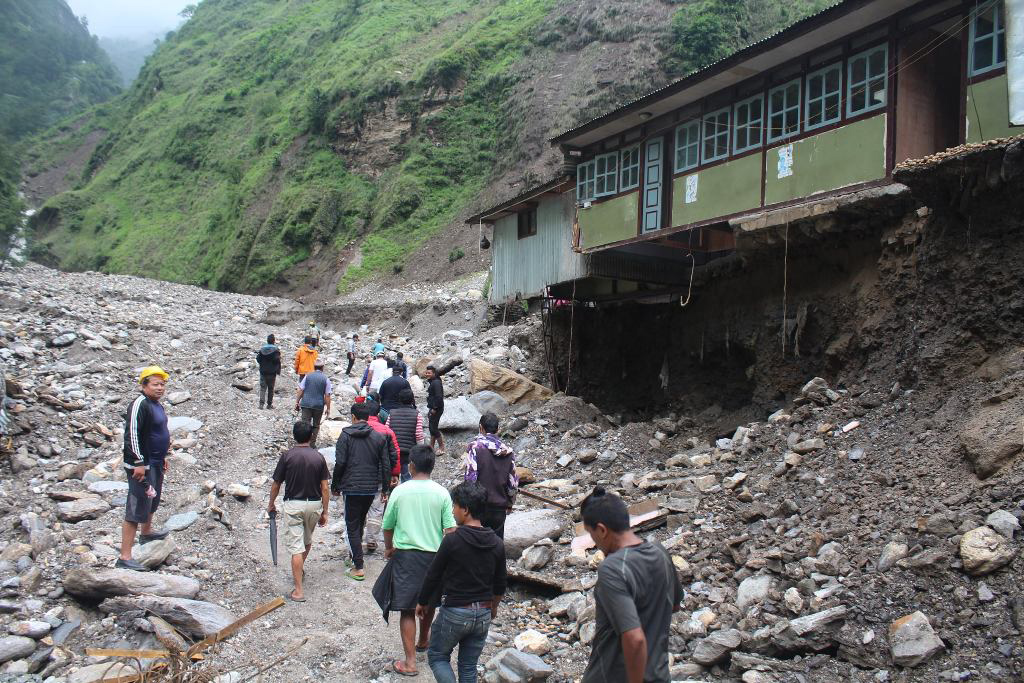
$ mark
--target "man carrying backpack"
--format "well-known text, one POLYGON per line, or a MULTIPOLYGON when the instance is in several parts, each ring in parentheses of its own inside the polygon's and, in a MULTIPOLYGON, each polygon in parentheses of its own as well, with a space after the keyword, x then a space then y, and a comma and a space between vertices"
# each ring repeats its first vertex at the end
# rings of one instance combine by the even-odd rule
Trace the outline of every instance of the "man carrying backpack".
POLYGON ((260 348, 256 353, 257 362, 259 367, 260 379, 259 408, 262 409, 265 404, 268 409, 272 408, 272 404, 277 376, 281 374, 281 356, 279 348, 275 344, 275 336, 272 334, 267 336, 267 343, 260 348))

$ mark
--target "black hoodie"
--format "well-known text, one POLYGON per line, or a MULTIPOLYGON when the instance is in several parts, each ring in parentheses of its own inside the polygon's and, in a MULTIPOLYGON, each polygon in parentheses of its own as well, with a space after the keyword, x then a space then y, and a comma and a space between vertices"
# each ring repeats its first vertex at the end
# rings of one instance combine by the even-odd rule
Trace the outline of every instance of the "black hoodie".
POLYGON ((281 373, 281 358, 279 348, 275 345, 269 343, 262 346, 256 353, 257 362, 261 373, 265 375, 270 374, 276 375, 281 373))
POLYGON ((452 533, 445 535, 421 587, 418 603, 426 606, 440 586, 442 607, 461 607, 476 602, 491 601, 494 597, 503 595, 506 588, 506 573, 504 544, 490 528, 461 525, 452 533))
POLYGON ((344 429, 336 445, 335 462, 331 486, 331 492, 360 495, 374 495, 387 487, 390 481, 390 473, 396 464, 391 460, 386 436, 375 431, 365 422, 358 422, 344 429))

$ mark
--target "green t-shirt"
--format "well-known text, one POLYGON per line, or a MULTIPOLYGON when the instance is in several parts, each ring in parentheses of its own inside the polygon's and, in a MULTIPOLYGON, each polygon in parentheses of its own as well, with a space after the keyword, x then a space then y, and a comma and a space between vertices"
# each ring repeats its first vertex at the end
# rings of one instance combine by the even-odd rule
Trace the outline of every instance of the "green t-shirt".
POLYGON ((410 480, 401 484, 391 493, 382 522, 382 530, 394 530, 394 545, 395 549, 436 552, 441 544, 445 529, 457 526, 452 511, 452 502, 448 491, 442 486, 431 480, 410 480))

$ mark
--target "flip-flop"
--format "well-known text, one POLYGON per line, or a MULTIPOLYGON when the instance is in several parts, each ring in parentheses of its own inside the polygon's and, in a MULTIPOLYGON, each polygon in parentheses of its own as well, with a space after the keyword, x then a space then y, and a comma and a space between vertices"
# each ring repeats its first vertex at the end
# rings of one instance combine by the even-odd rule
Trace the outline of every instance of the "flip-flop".
POLYGON ((418 653, 422 653, 427 652, 428 648, 428 647, 415 646, 415 651, 418 653))
POLYGON ((345 572, 345 576, 353 580, 361 582, 365 580, 365 575, 362 576, 354 574, 352 570, 350 570, 345 572))
POLYGON ((293 602, 300 603, 308 601, 305 597, 301 598, 296 598, 292 596, 289 592, 286 596, 287 599, 293 602))
POLYGON ((409 677, 413 677, 418 676, 418 670, 414 671, 409 671, 402 669, 398 668, 399 660, 392 661, 392 668, 394 672, 400 675, 409 677))

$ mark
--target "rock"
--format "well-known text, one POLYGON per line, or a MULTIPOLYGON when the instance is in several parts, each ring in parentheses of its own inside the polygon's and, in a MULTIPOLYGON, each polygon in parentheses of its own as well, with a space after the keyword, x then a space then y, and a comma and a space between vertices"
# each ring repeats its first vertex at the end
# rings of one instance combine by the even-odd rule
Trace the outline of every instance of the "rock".
POLYGON ((577 460, 583 464, 588 464, 598 459, 599 455, 598 451, 594 449, 583 449, 577 456, 577 460))
POLYGON ((198 520, 199 516, 198 512, 192 511, 176 514, 170 517, 164 524, 164 528, 171 531, 181 531, 190 526, 198 520))
POLYGON ((87 497, 72 501, 58 503, 57 508, 57 515, 62 520, 71 523, 97 518, 110 509, 111 505, 101 498, 97 497, 87 497))
POLYGON ((30 557, 32 553, 32 545, 18 542, 12 542, 6 546, 0 554, 0 561, 4 561, 12 563, 17 563, 22 557, 30 557))
POLYGON ((532 571, 536 571, 541 569, 547 565, 554 553, 554 548, 550 545, 534 545, 524 550, 519 560, 519 564, 525 569, 532 571))
POLYGON ((11 468, 14 473, 20 473, 31 469, 37 466, 37 460, 28 453, 26 447, 21 447, 10 456, 10 460, 11 468))
POLYGON ((792 446, 792 450, 796 453, 802 455, 824 448, 826 445, 823 439, 819 438, 812 438, 814 439, 805 440, 797 443, 792 446))
POLYGON ((486 663, 487 672, 498 672, 500 678, 495 679, 503 683, 535 683, 545 680, 554 673, 554 669, 539 657, 513 648, 507 648, 500 651, 486 663))
POLYGON ((48 622, 31 620, 13 622, 8 628, 9 631, 12 635, 32 638, 37 640, 45 636, 50 632, 52 627, 48 622))
POLYGON ((504 540, 506 555, 509 559, 518 559, 526 548, 545 538, 557 539, 568 525, 564 514, 560 511, 545 509, 537 509, 523 512, 516 512, 508 516, 506 520, 504 540))
POLYGON ((248 392, 253 390, 253 384, 245 381, 237 379, 231 383, 231 386, 242 391, 248 392))
POLYGON ((550 399, 554 394, 550 389, 536 383, 517 373, 507 369, 496 366, 479 359, 472 359, 470 363, 470 389, 472 393, 488 390, 493 391, 500 395, 511 404, 527 401, 550 399))
POLYGON ((237 618, 232 613, 216 604, 196 600, 172 597, 162 597, 154 595, 138 595, 107 598, 100 605, 100 609, 105 612, 118 614, 134 610, 142 610, 160 617, 189 635, 202 638, 213 634, 234 622, 237 618))
POLYGON ((189 645, 185 639, 178 633, 176 629, 164 620, 159 617, 151 615, 148 620, 153 630, 155 638, 165 647, 173 652, 181 652, 187 650, 189 645))
POLYGON ((563 468, 571 464, 575 459, 575 455, 572 453, 563 453, 556 462, 558 466, 563 468))
POLYGON ((964 426, 959 436, 960 441, 966 456, 979 478, 986 478, 997 472, 1020 452, 1023 446, 1020 431, 1020 416, 1024 411, 1024 400, 1017 400, 982 406, 979 410, 964 426))
POLYGON ((547 636, 534 629, 528 629, 515 637, 514 642, 515 648, 520 651, 529 654, 541 656, 551 651, 551 643, 547 636))
POLYGON ((893 541, 885 545, 880 556, 877 565, 878 572, 884 572, 891 568, 900 560, 907 556, 909 549, 907 544, 893 541))
POLYGON ((994 594, 984 581, 979 581, 977 588, 977 598, 981 603, 990 602, 996 598, 994 594))
POLYGON ((795 614, 799 614, 803 610, 804 602, 799 590, 795 587, 791 587, 785 591, 783 598, 785 604, 788 609, 795 614))
POLYGON ((520 485, 527 485, 536 482, 536 477, 532 471, 528 468, 517 465, 515 469, 520 485))
POLYGON ((132 550, 132 555, 133 559, 151 569, 155 569, 165 562, 169 555, 177 549, 177 544, 170 536, 166 538, 149 542, 144 544, 136 544, 132 550))
POLYGON ((498 393, 489 390, 485 390, 472 394, 469 398, 470 403, 482 414, 490 412, 498 416, 502 416, 508 412, 510 408, 508 401, 498 393))
POLYGON ((1020 530, 1020 524, 1018 519, 1012 514, 1005 510, 996 510, 986 517, 985 524, 1006 538, 1012 540, 1016 531, 1020 530))
POLYGON ((79 598, 90 601, 98 601, 108 597, 147 594, 158 596, 182 598, 194 598, 199 592, 201 587, 198 581, 191 578, 166 574, 140 572, 118 569, 92 569, 80 568, 69 571, 64 577, 63 586, 66 592, 79 598))
POLYGON ((548 602, 548 613, 553 616, 564 616, 571 613, 571 609, 575 605, 578 607, 577 603, 586 603, 586 598, 584 594, 580 592, 565 593, 553 599, 548 602))
POLYGON ((482 416, 479 410, 464 395, 453 399, 446 400, 443 413, 440 420, 440 428, 447 430, 475 430, 479 428, 479 423, 482 416))
POLYGON ((921 611, 916 611, 893 622, 889 628, 889 637, 892 659, 895 664, 906 667, 914 667, 930 659, 944 650, 944 644, 934 632, 926 616, 921 611))
POLYGON ((988 527, 984 526, 968 531, 960 540, 960 553, 964 569, 969 574, 976 576, 988 574, 1004 566, 1013 560, 1015 552, 1007 540, 988 527))
POLYGON ((112 661, 89 665, 74 670, 68 679, 68 683, 97 683, 104 680, 119 680, 123 677, 128 677, 138 673, 134 667, 112 661))
POLYGON ((245 485, 236 483, 230 485, 225 488, 224 493, 241 500, 248 499, 251 495, 250 488, 245 485))
POLYGON ((176 391, 166 395, 166 400, 173 405, 178 405, 191 400, 192 396, 189 391, 176 391))
POLYGON ((67 332, 51 339, 49 343, 49 346, 57 348, 64 348, 70 346, 77 339, 77 335, 72 332, 67 332))
POLYGON ((168 428, 172 435, 176 433, 184 433, 197 431, 203 426, 203 422, 195 418, 186 416, 176 416, 168 418, 168 428))
POLYGON ((128 491, 129 487, 128 483, 116 481, 103 480, 92 483, 87 487, 90 492, 101 494, 108 493, 123 493, 128 491))
POLYGON ((710 666, 724 660, 729 653, 739 648, 742 642, 741 632, 736 629, 729 629, 713 633, 697 643, 692 656, 693 661, 704 666, 710 666))
POLYGON ((742 609, 752 604, 763 602, 767 597, 773 582, 772 577, 767 575, 756 575, 744 579, 740 584, 737 591, 736 606, 742 609))
POLYGON ((23 658, 28 656, 36 649, 36 641, 30 637, 12 635, 0 638, 0 663, 23 658))

